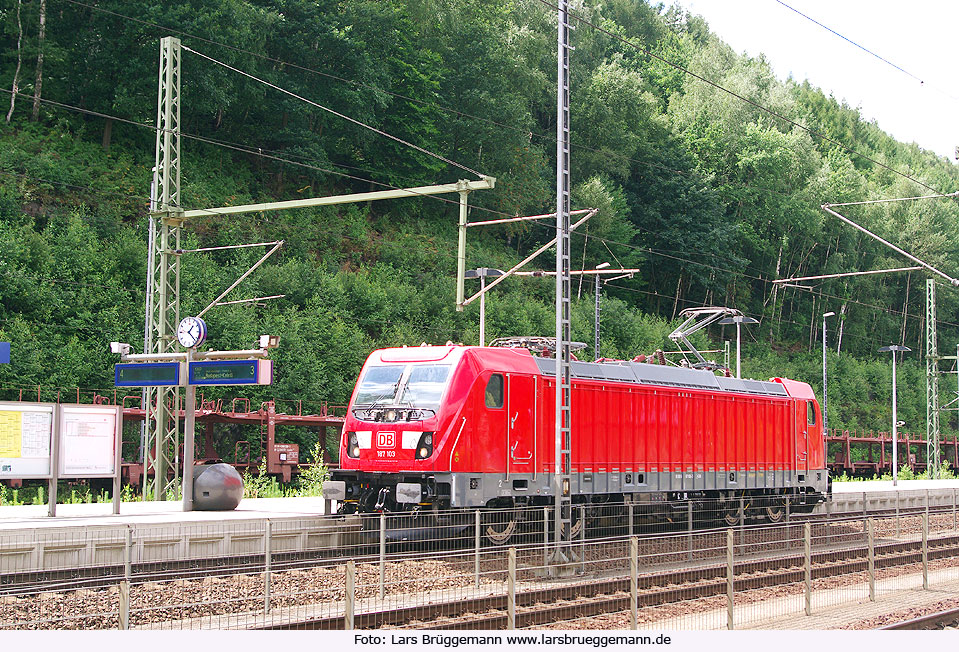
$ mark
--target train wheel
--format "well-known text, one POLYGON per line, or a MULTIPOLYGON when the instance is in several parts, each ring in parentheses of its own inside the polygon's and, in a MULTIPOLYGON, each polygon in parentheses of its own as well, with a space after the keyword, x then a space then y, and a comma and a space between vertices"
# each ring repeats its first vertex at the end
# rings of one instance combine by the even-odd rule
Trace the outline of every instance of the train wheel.
POLYGON ((727 507, 723 509, 722 518, 722 522, 726 525, 732 527, 738 525, 740 521, 740 514, 738 505, 734 507, 727 507))
POLYGON ((763 509, 763 514, 765 518, 769 523, 776 524, 782 522, 785 517, 785 507, 784 503, 778 499, 774 498, 767 503, 763 509))
POLYGON ((505 545, 511 540, 517 529, 517 520, 516 513, 511 510, 498 510, 484 513, 482 530, 485 537, 492 545, 505 545))

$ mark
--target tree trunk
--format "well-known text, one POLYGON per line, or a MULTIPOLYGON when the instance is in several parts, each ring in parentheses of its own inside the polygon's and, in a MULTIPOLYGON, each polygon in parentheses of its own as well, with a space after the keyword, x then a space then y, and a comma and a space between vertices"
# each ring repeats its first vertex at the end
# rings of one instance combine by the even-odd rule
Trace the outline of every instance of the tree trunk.
POLYGON ((18 83, 22 60, 22 53, 21 48, 23 31, 20 17, 20 13, 22 4, 22 0, 18 0, 17 7, 17 24, 18 28, 17 51, 17 63, 13 79, 10 107, 6 119, 8 125, 11 121, 14 111, 16 97, 19 91, 18 83))
POLYGON ((108 151, 111 143, 112 133, 113 120, 107 117, 104 127, 102 139, 102 148, 106 151, 108 151))
POLYGON ((680 297, 682 280, 682 274, 680 274, 678 278, 675 293, 671 319, 672 320, 676 318, 677 309, 680 297))
POLYGON ((906 333, 908 314, 908 310, 911 276, 912 272, 907 272, 907 278, 905 298, 903 306, 903 319, 899 341, 904 343, 906 333))
POLYGON ((45 18, 46 0, 40 0, 39 13, 38 51, 36 69, 34 99, 33 97, 32 119, 35 123, 39 119, 39 115, 41 95, 42 79, 43 57, 43 49, 45 38, 45 18))
POLYGON ((848 304, 844 302, 840 309, 839 318, 840 316, 837 341, 837 348, 836 352, 838 357, 841 351, 842 340, 844 323, 845 319, 844 318, 848 304))

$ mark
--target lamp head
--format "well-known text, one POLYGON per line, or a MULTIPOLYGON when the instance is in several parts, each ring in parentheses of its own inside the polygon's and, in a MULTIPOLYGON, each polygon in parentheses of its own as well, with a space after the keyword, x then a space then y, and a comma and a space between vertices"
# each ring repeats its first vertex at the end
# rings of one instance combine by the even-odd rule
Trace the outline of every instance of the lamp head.
POLYGON ((888 346, 879 347, 878 352, 911 352, 912 349, 908 347, 900 345, 890 345, 888 346))
POLYGON ((280 336, 266 335, 261 335, 259 338, 259 349, 270 349, 278 347, 280 336))

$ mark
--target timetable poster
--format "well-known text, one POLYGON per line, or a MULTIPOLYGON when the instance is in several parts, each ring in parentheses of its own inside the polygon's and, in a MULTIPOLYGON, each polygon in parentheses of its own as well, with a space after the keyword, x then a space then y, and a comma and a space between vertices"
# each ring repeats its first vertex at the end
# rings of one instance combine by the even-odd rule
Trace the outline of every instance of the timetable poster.
POLYGON ((0 479, 47 478, 51 472, 50 464, 54 406, 41 404, 17 403, 0 403, 0 479))
POLYGON ((62 406, 60 421, 60 476, 65 477, 79 477, 112 476, 115 472, 115 455, 116 449, 118 407, 86 406, 62 406))

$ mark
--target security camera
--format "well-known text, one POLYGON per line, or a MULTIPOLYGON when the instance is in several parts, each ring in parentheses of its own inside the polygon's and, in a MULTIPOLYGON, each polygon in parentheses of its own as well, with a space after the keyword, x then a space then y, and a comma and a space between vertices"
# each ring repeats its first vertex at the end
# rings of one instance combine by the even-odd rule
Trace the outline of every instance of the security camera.
POLYGON ((131 350, 131 346, 127 343, 115 342, 111 342, 110 347, 111 353, 118 354, 122 356, 129 354, 131 350))

